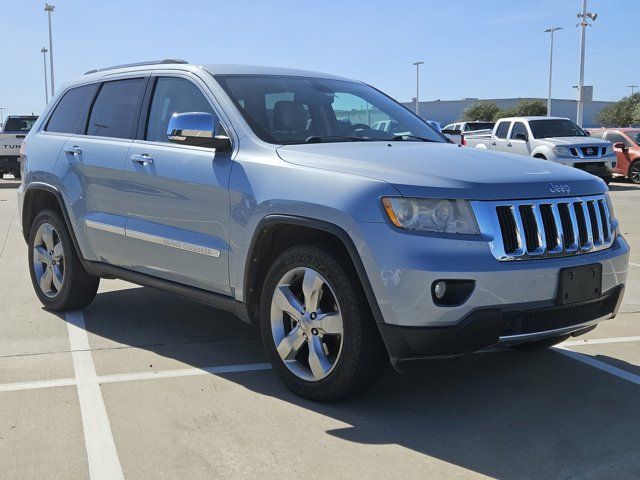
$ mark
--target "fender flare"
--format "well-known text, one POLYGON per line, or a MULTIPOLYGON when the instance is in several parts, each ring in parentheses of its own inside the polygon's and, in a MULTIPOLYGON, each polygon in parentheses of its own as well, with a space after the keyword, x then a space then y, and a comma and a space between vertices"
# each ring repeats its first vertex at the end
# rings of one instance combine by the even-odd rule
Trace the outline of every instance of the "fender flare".
POLYGON ((243 284, 244 291, 248 293, 250 288, 252 259, 260 237, 265 229, 277 225, 293 225, 316 229, 330 234, 336 237, 342 244, 345 248, 354 266, 357 275, 376 323, 385 323, 374 292, 359 253, 353 241, 347 232, 342 228, 329 222, 312 218, 299 216, 290 215, 272 214, 261 219, 254 231, 249 247, 245 261, 243 284))

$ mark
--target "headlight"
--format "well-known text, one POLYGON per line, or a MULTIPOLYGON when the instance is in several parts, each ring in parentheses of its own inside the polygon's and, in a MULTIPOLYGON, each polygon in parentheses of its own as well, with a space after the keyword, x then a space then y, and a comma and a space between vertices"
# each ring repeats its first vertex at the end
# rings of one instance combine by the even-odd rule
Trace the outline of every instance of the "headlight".
POLYGON ((609 147, 606 147, 605 155, 610 155, 615 153, 612 146, 607 146, 609 147))
POLYGON ((470 203, 465 200, 425 199, 393 197, 383 197, 382 202, 385 210, 390 220, 396 227, 412 231, 424 231, 445 233, 468 234, 472 235, 480 233, 470 203))
POLYGON ((572 156, 572 154, 569 148, 567 147, 561 146, 557 146, 553 148, 553 152, 557 155, 562 156, 572 156))

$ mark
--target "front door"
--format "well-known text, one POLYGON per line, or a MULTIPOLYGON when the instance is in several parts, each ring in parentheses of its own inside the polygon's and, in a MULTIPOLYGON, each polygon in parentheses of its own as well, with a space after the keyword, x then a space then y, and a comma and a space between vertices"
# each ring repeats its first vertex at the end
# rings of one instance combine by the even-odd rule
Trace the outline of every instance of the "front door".
POLYGON ((128 254, 134 262, 133 268, 139 272, 223 294, 230 294, 228 263, 229 255, 229 203, 228 185, 232 161, 230 152, 217 152, 213 149, 168 143, 166 132, 171 114, 189 112, 206 112, 218 117, 209 99, 206 87, 195 78, 179 76, 158 76, 152 78, 153 89, 148 101, 148 118, 145 127, 128 151, 125 169, 127 188, 128 217, 126 228, 128 254))
POLYGON ((526 125, 522 122, 514 122, 513 126, 510 133, 506 151, 511 153, 529 156, 531 152, 529 139, 530 135, 527 130, 526 125), (519 134, 525 136, 526 140, 518 139, 519 134))

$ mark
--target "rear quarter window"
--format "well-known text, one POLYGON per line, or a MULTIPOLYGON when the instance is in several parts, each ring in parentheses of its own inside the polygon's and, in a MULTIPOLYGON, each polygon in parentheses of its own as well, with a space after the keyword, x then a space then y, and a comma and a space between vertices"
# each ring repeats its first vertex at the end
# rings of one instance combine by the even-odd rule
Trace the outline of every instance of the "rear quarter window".
POLYGON ((98 86, 97 84, 91 84, 69 89, 63 96, 56 106, 45 127, 45 131, 60 133, 77 134, 84 133, 84 128, 87 115, 92 101, 98 86))

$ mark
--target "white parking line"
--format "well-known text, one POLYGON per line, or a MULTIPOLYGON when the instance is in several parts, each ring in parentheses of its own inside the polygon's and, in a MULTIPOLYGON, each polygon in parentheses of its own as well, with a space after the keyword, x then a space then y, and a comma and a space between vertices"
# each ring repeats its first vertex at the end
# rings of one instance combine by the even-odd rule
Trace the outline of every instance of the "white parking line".
POLYGON ((71 349, 83 426, 84 436, 90 476, 90 480, 119 480, 124 478, 115 445, 109 421, 93 361, 83 315, 81 311, 66 312, 69 341, 71 349))
POLYGON ((76 384, 76 380, 71 378, 60 379, 24 382, 0 384, 0 392, 5 392, 27 390, 39 389, 57 387, 71 386, 76 384))
POLYGON ((640 264, 635 264, 637 263, 630 262, 629 265, 636 267, 640 267, 640 264))
POLYGON ((560 347, 555 347, 552 349, 561 354, 588 365, 610 374, 638 385, 640 385, 640 376, 614 366, 596 359, 590 356, 579 353, 560 347))
POLYGON ((178 369, 161 371, 143 372, 130 373, 107 375, 98 377, 99 383, 107 383, 129 381, 144 380, 162 378, 167 378, 202 375, 252 371, 265 370, 269 370, 273 367, 267 363, 258 363, 256 364, 246 364, 208 367, 204 368, 198 368, 178 369))
POLYGON ((577 346, 584 345, 604 344, 617 343, 636 342, 640 341, 640 336, 632 336, 628 337, 619 337, 599 339, 588 339, 582 340, 566 341, 557 345, 559 347, 577 346))

